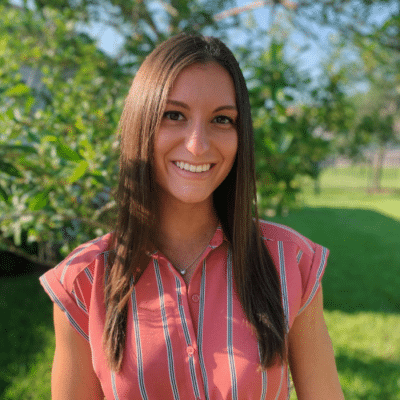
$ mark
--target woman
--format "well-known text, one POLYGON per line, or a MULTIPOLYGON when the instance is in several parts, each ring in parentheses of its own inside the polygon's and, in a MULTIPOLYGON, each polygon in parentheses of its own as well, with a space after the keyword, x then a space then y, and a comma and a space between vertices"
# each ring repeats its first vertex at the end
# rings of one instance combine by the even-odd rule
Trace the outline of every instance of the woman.
POLYGON ((56 345, 52 376, 53 399, 185 399, 287 399, 289 387, 288 362, 299 399, 343 399, 338 379, 332 348, 323 318, 321 281, 328 251, 289 228, 257 220, 252 127, 248 94, 243 76, 233 54, 217 39, 182 34, 165 41, 147 57, 133 81, 120 122, 121 142, 120 175, 117 197, 118 215, 115 231, 78 247, 64 261, 41 277, 41 283, 54 302, 56 345))

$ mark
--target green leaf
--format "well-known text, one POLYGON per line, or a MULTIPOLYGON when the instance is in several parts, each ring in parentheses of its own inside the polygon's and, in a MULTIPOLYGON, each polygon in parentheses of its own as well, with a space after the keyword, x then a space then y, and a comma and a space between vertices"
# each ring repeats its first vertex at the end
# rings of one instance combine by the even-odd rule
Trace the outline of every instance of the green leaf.
POLYGON ((10 108, 4 113, 9 117, 9 119, 13 120, 14 119, 14 115, 13 110, 14 109, 10 108))
POLYGON ((25 113, 29 114, 31 110, 33 105, 35 102, 35 98, 32 96, 28 96, 28 97, 25 104, 25 113))
POLYGON ((57 142, 58 140, 58 138, 56 136, 52 135, 48 135, 44 136, 41 140, 42 144, 44 142, 57 142))
POLYGON ((96 156, 96 152, 94 151, 92 146, 90 142, 86 139, 85 139, 80 142, 81 147, 82 147, 86 150, 86 154, 83 155, 82 149, 80 150, 80 154, 82 154, 86 159, 93 160, 96 156))
POLYGON ((271 154, 275 154, 277 151, 277 147, 276 143, 271 140, 271 139, 266 137, 265 139, 264 137, 263 143, 268 150, 269 150, 271 154))
POLYGON ((30 88, 24 84, 22 83, 20 83, 15 86, 5 91, 4 94, 6 96, 19 96, 24 95, 30 92, 30 88))
POLYGON ((75 123, 75 127, 82 132, 86 131, 85 130, 85 126, 84 124, 81 116, 78 116, 78 117, 75 123))
POLYGON ((6 192, 0 184, 0 199, 2 198, 7 204, 9 199, 9 198, 6 192))
POLYGON ((69 161, 78 162, 82 160, 82 157, 76 152, 66 145, 62 143, 58 143, 57 146, 57 154, 62 158, 69 161))
POLYGON ((74 170, 72 174, 68 177, 67 182, 71 184, 80 179, 85 173, 88 167, 88 162, 84 160, 82 161, 80 161, 76 168, 74 170))
POLYGON ((49 199, 48 197, 49 193, 52 189, 53 188, 49 188, 44 191, 39 193, 30 201, 29 208, 31 211, 35 211, 43 209, 48 203, 49 199))
POLYGON ((90 174, 90 176, 91 176, 99 183, 105 186, 110 183, 104 176, 102 176, 100 172, 96 171, 90 174))
POLYGON ((24 177, 23 176, 19 171, 17 168, 16 168, 11 164, 0 160, 0 170, 8 175, 20 178, 24 177))

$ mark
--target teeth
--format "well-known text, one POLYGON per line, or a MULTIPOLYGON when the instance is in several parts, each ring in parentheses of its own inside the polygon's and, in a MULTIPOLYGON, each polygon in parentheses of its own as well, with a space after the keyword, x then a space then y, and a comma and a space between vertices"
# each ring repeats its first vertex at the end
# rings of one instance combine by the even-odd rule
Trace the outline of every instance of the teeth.
POLYGON ((198 173, 207 171, 211 168, 211 164, 207 164, 199 165, 197 166, 186 163, 179 161, 174 163, 176 164, 175 165, 179 167, 180 169, 192 172, 198 173))

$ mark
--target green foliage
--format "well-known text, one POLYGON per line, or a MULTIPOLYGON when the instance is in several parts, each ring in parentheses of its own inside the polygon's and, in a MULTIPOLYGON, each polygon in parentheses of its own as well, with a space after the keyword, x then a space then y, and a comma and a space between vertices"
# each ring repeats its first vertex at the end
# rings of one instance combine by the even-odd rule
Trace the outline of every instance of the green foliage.
POLYGON ((331 139, 325 134, 327 129, 332 127, 333 114, 338 113, 335 101, 339 103, 338 96, 342 95, 341 91, 329 92, 331 88, 322 86, 315 90, 310 89, 310 80, 308 76, 304 76, 297 71, 295 67, 286 62, 283 55, 283 45, 273 41, 269 49, 253 60, 245 50, 242 54, 246 58, 244 70, 248 80, 250 99, 253 115, 255 138, 257 183, 261 209, 271 215, 285 213, 297 204, 297 195, 300 189, 299 177, 305 175, 317 178, 319 174, 321 165, 331 150, 331 139), (305 103, 304 92, 310 94, 305 103), (324 101, 319 100, 325 97, 324 101))
MULTIPOLYGON (((374 175, 374 186, 375 190, 380 190, 383 164, 387 147, 400 144, 400 74, 397 69, 400 65, 400 53, 387 60, 389 61, 385 65, 375 66, 377 65, 370 66, 367 75, 370 81, 370 87, 368 92, 363 95, 355 96, 353 100, 356 105, 357 111, 357 123, 354 130, 354 136, 357 141, 359 152, 367 146, 374 146, 378 151, 378 157, 372 167, 374 175)), ((387 56, 387 52, 381 49, 381 54, 387 56)), ((367 51, 363 56, 370 55, 367 51)))
MULTIPOLYGON (((15 244, 20 243, 20 230, 29 231, 28 241, 51 242, 61 248, 61 253, 66 255, 77 242, 107 232, 112 224, 100 208, 106 204, 110 205, 109 192, 115 183, 117 168, 117 155, 114 149, 115 131, 122 108, 123 98, 129 87, 130 76, 125 76, 117 62, 100 52, 92 41, 85 36, 76 33, 75 22, 68 11, 63 12, 47 8, 38 13, 2 5, 0 9, 0 35, 3 39, 0 48, 2 55, 0 59, 1 90, 0 105, 1 114, 0 123, 1 138, 0 157, 0 195, 2 212, 1 231, 3 238, 12 237, 15 244)), ((54 259, 40 261, 55 263, 54 259)))

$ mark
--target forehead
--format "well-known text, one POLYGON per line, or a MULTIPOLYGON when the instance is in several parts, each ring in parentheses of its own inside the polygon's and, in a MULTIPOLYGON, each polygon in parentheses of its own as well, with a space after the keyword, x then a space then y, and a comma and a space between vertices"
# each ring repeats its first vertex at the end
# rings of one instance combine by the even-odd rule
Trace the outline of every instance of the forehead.
POLYGON ((168 96, 169 99, 180 100, 184 100, 178 98, 185 98, 193 100, 207 98, 216 100, 229 102, 235 104, 235 88, 233 80, 228 71, 219 64, 215 62, 209 62, 207 63, 196 63, 184 68, 177 76, 170 89, 168 96))

